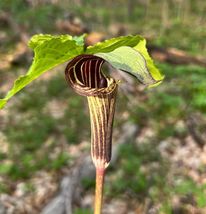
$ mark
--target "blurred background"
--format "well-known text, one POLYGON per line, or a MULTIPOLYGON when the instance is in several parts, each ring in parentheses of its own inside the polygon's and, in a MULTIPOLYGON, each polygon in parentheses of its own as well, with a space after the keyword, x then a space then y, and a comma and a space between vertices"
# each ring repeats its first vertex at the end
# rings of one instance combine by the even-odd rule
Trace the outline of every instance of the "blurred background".
MULTIPOLYGON (((18 76, 26 73, 31 63, 33 54, 27 46, 27 42, 32 35, 37 33, 50 34, 63 34, 80 35, 84 33, 88 34, 86 42, 90 45, 111 37, 132 34, 140 34, 148 39, 148 49, 158 67, 166 77, 163 83, 156 88, 146 89, 132 78, 126 77, 120 87, 117 103, 114 128, 114 144, 123 135, 122 127, 126 123, 136 127, 138 131, 134 138, 120 146, 118 160, 108 169, 105 186, 104 213, 132 214, 161 213, 165 214, 176 213, 181 214, 198 213, 202 214, 206 213, 206 56, 206 1, 202 0, 127 0, 105 1, 95 0, 0 0, 0 98, 4 96, 18 76)), ((40 213, 42 209, 57 193, 61 179, 73 168, 81 157, 90 154, 90 127, 86 99, 75 94, 66 84, 64 78, 64 65, 57 67, 53 72, 47 72, 12 99, 4 109, 0 111, 0 213, 31 214, 40 213)), ((84 179, 82 183, 83 189, 78 203, 74 204, 74 214, 92 213, 94 188, 94 179, 84 179)))

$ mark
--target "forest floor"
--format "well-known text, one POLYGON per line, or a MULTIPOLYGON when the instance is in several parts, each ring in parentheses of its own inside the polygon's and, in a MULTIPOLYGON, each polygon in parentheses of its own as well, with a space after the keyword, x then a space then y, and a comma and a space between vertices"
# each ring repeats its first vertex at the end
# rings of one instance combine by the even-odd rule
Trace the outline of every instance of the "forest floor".
MULTIPOLYGON (((165 60, 158 55, 157 66, 165 76, 163 83, 155 88, 147 89, 129 78, 124 79, 119 91, 116 109, 113 144, 121 137, 122 132, 121 127, 128 121, 138 127, 137 135, 128 144, 120 146, 118 161, 109 167, 105 182, 105 192, 103 212, 107 214, 112 214, 119 210, 122 214, 145 213, 165 214, 176 213, 195 214, 206 214, 206 98, 206 83, 205 79, 206 71, 204 64, 190 63, 177 63, 165 60)), ((90 151, 90 130, 88 111, 86 100, 82 97, 74 95, 73 91, 66 85, 64 78, 64 64, 53 71, 45 74, 21 92, 9 102, 6 108, 0 111, 0 213, 11 214, 37 214, 55 196, 59 189, 59 185, 63 177, 75 167, 82 156, 89 155, 90 151)), ((61 14, 63 9, 55 6, 36 7, 34 13, 32 7, 29 13, 17 11, 18 3, 13 3, 12 7, 0 3, 0 8, 6 8, 0 17, 0 25, 4 27, 0 31, 0 43, 1 47, 0 60, 0 97, 4 96, 18 75, 25 74, 32 60, 32 54, 25 44, 32 33, 49 32, 80 34, 88 30, 90 36, 87 42, 91 44, 108 37, 131 33, 143 33, 149 40, 149 44, 167 50, 171 47, 178 48, 194 58, 205 53, 204 32, 194 23, 192 19, 202 21, 194 16, 190 20, 194 27, 194 33, 189 24, 170 20, 166 29, 156 28, 159 18, 152 23, 152 15, 148 12, 146 20, 142 18, 138 22, 150 20, 149 24, 144 26, 137 32, 134 23, 103 23, 99 29, 97 23, 90 25, 96 27, 93 31, 82 21, 85 16, 89 20, 94 20, 94 16, 90 16, 84 11, 78 11, 79 17, 64 19, 61 14), (55 19, 54 26, 48 26, 48 17, 55 19), (32 25, 26 22, 28 18, 33 20, 32 25), (35 12, 39 12, 39 16, 35 18, 35 12), (102 34, 104 26, 108 30, 102 34)), ((74 204, 74 214, 83 214, 92 213, 94 194, 94 180, 87 179, 82 182, 83 190, 78 204, 74 204)), ((103 14, 97 22, 106 22, 105 11, 99 9, 98 13, 103 14)))

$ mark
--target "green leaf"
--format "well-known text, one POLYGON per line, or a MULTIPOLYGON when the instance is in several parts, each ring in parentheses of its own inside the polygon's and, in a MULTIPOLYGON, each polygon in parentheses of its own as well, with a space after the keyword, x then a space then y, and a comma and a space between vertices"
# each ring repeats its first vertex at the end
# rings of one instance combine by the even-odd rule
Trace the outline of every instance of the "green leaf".
POLYGON ((164 77, 160 72, 155 66, 151 58, 148 53, 146 46, 146 40, 140 36, 136 35, 137 36, 127 36, 109 39, 95 45, 87 48, 86 53, 93 54, 103 58, 107 61, 114 67, 121 70, 125 71, 134 76, 142 83, 150 86, 154 86, 160 84, 164 77))
POLYGON ((146 43, 144 39, 138 35, 134 36, 127 36, 109 39, 97 44, 93 46, 89 46, 85 51, 84 48, 84 39, 85 35, 78 37, 73 37, 69 35, 61 35, 59 36, 47 35, 38 34, 40 35, 35 35, 30 39, 29 45, 34 51, 34 58, 31 66, 28 71, 26 75, 20 76, 15 82, 11 90, 7 93, 6 97, 0 100, 0 109, 3 108, 7 101, 19 91, 41 75, 45 72, 79 55, 84 54, 92 54, 100 56, 112 64, 116 68, 123 70, 135 76, 143 83, 149 85, 153 85, 160 82, 163 78, 163 77, 155 66, 147 51, 146 47, 146 43))
POLYGON ((82 46, 86 45, 84 43, 86 35, 87 34, 84 34, 80 36, 75 36, 74 35, 73 40, 75 40, 78 45, 82 46))
POLYGON ((72 40, 72 36, 68 35, 62 36, 64 35, 58 36, 53 36, 49 34, 36 34, 38 35, 34 35, 30 40, 28 44, 29 47, 34 50, 36 47, 40 45, 46 41, 48 41, 54 38, 61 38, 61 41, 68 40, 72 40))
POLYGON ((134 48, 135 49, 138 51, 142 54, 146 61, 147 67, 149 71, 153 78, 154 79, 157 81, 157 84, 161 83, 161 82, 164 78, 164 77, 156 67, 153 62, 153 61, 149 55, 146 47, 146 40, 144 39, 140 41, 134 48))
POLYGON ((15 82, 12 88, 8 93, 4 99, 0 99, 0 109, 3 108, 7 101, 14 95, 19 91, 46 71, 47 71, 62 63, 63 63, 73 58, 78 55, 83 53, 84 49, 83 45, 80 45, 83 37, 73 39, 71 36, 67 35, 59 36, 43 35, 39 34, 41 35, 36 35, 31 38, 29 45, 34 51, 34 57, 33 62, 29 70, 26 75, 20 76, 15 82))
POLYGON ((87 54, 91 54, 104 53, 110 52, 122 46, 124 46, 135 47, 140 41, 144 40, 141 36, 137 35, 133 36, 129 35, 131 36, 125 36, 114 38, 107 40, 98 43, 93 46, 89 46, 86 51, 87 54))
POLYGON ((86 34, 84 34, 80 36, 75 36, 73 37, 69 35, 58 35, 54 36, 56 35, 44 34, 36 34, 38 35, 34 35, 30 40, 28 44, 28 46, 34 50, 36 46, 38 46, 46 41, 48 41, 52 39, 61 40, 61 42, 64 42, 68 40, 72 40, 76 41, 77 44, 81 46, 85 45, 84 44, 84 41, 86 34))
POLYGON ((145 59, 141 53, 130 47, 125 46, 118 48, 111 52, 107 53, 102 53, 94 54, 104 59, 111 64, 114 68, 119 69, 123 71, 125 71, 134 76, 141 82, 144 84, 149 85, 156 83, 156 81, 151 75, 147 67, 147 64, 145 59))

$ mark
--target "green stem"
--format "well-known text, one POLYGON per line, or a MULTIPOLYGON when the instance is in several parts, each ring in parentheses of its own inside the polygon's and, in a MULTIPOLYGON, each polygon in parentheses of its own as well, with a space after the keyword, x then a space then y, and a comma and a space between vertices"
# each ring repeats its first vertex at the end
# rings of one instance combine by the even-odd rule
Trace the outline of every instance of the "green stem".
POLYGON ((96 179, 95 196, 95 203, 94 214, 101 214, 102 205, 103 193, 104 181, 105 169, 103 168, 96 168, 96 179))

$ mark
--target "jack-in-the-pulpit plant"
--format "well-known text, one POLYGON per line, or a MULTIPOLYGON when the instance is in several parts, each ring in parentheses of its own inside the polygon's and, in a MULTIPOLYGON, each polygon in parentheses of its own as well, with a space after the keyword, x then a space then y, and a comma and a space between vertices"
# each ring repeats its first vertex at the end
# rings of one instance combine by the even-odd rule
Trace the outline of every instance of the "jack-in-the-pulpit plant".
POLYGON ((155 66, 147 51, 145 39, 139 36, 127 36, 109 39, 95 45, 85 48, 84 41, 85 35, 78 37, 73 37, 69 35, 54 36, 50 35, 44 35, 40 34, 32 37, 28 45, 34 50, 34 57, 33 62, 27 74, 18 78, 14 83, 13 87, 3 99, 0 99, 0 108, 3 108, 8 100, 19 91, 42 74, 60 64, 68 61, 65 71, 65 77, 68 83, 74 90, 78 94, 87 97, 90 114, 91 130, 91 156, 96 169, 96 184, 95 199, 94 214, 101 214, 103 187, 105 171, 111 161, 112 137, 112 128, 115 109, 115 102, 117 94, 119 81, 111 77, 105 75, 102 71, 102 65, 106 62, 115 68, 126 72, 137 78, 139 82, 148 86, 153 86, 158 84, 162 81, 163 77, 155 66))

